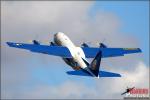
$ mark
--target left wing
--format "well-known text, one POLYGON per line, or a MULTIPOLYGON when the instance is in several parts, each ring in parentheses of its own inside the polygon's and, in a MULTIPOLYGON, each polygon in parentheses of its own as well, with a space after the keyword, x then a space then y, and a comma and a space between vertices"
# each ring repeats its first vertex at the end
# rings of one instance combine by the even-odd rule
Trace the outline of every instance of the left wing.
POLYGON ((124 54, 138 53, 142 51, 141 50, 140 48, 100 48, 86 47, 82 47, 83 52, 84 51, 86 58, 94 58, 99 51, 99 50, 102 51, 102 58, 107 57, 111 57, 124 56, 124 54))
POLYGON ((47 54, 52 55, 59 56, 65 58, 72 58, 70 51, 69 52, 68 48, 61 46, 53 46, 39 45, 41 44, 37 45, 35 44, 31 44, 17 43, 7 42, 7 44, 11 47, 19 48, 24 49, 30 50, 31 52, 35 52, 47 54))

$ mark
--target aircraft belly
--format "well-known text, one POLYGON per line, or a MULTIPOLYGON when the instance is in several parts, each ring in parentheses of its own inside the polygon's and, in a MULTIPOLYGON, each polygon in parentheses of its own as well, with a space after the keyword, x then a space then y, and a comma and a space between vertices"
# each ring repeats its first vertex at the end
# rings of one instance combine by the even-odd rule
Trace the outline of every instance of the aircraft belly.
POLYGON ((80 70, 82 68, 79 66, 73 66, 71 67, 75 70, 80 70))
POLYGON ((81 57, 77 56, 74 58, 75 60, 82 69, 83 67, 83 69, 87 67, 85 63, 84 62, 81 57))
POLYGON ((82 69, 83 67, 83 69, 87 67, 83 60, 81 59, 84 58, 85 58, 85 56, 83 52, 84 51, 80 51, 82 50, 78 48, 80 47, 70 46, 68 45, 67 47, 69 50, 73 58, 74 62, 76 62, 78 66, 79 65, 82 69))
POLYGON ((68 64, 70 66, 75 70, 80 70, 82 68, 77 64, 78 63, 74 61, 73 58, 63 58, 63 59, 67 65, 68 64))
MULTIPOLYGON (((63 35, 63 34, 58 35, 58 33, 55 39, 55 42, 62 46, 64 46, 68 48, 70 53, 71 54, 73 58, 72 57, 72 61, 70 61, 70 64, 73 63, 77 63, 74 68, 75 69, 79 69, 79 67, 84 69, 84 68, 88 67, 87 66, 84 62, 82 58, 86 59, 85 58, 85 55, 82 49, 83 48, 77 47, 76 47, 68 37, 63 35)), ((69 64, 69 62, 65 62, 68 64, 69 64)), ((73 65, 69 65, 72 66, 73 66, 73 65)))

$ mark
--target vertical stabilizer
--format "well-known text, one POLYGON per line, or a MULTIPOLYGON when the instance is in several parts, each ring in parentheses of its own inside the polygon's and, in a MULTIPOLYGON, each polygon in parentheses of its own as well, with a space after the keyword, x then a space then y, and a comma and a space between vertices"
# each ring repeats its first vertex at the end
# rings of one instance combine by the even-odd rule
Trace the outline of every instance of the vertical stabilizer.
POLYGON ((98 77, 99 75, 99 70, 101 61, 102 53, 103 52, 99 51, 96 56, 91 63, 89 67, 89 68, 92 72, 94 75, 98 77))

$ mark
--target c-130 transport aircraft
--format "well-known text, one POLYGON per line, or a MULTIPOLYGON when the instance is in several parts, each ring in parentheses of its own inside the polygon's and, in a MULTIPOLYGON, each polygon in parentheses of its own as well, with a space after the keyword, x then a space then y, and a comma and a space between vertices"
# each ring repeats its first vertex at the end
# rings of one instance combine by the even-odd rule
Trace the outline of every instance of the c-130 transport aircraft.
POLYGON ((11 47, 19 48, 22 49, 26 49, 32 52, 40 53, 57 56, 62 57, 63 60, 75 70, 73 71, 68 71, 67 74, 72 75, 87 76, 98 77, 121 77, 121 75, 117 73, 110 72, 99 70, 101 61, 101 58, 114 57, 120 56, 124 56, 124 54, 138 53, 142 51, 141 50, 140 48, 109 48, 105 45, 102 43, 101 42, 99 47, 90 47, 85 43, 83 43, 81 47, 79 47, 75 46, 71 40, 63 33, 61 32, 59 32, 54 35, 54 42, 50 42, 50 45, 41 45, 38 41, 34 40, 33 39, 33 44, 19 43, 7 42, 7 44, 11 47), (94 58, 92 62, 90 63, 88 62, 86 58, 94 58))

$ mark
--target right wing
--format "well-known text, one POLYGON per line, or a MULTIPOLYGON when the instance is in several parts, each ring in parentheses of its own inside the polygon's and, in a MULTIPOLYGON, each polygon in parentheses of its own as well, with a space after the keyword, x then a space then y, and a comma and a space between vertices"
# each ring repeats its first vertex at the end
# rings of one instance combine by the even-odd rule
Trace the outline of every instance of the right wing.
POLYGON ((102 48, 88 47, 82 47, 83 52, 84 51, 86 58, 94 58, 99 51, 103 52, 102 53, 102 58, 111 57, 124 56, 124 54, 127 54, 138 53, 142 52, 140 48, 102 48))
POLYGON ((68 48, 61 46, 50 46, 42 45, 38 44, 40 45, 30 44, 19 43, 7 42, 7 44, 11 47, 13 47, 22 49, 31 50, 29 51, 34 52, 46 54, 57 56, 59 56, 65 58, 72 58, 72 56, 68 48))

